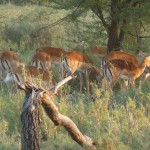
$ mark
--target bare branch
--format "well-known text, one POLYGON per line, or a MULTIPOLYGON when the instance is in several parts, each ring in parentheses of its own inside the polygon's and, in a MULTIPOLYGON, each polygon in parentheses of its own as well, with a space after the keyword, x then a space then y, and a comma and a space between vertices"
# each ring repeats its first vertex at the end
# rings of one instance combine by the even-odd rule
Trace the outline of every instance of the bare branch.
POLYGON ((101 21, 107 32, 108 34, 108 30, 109 26, 106 22, 104 18, 103 13, 100 7, 98 7, 96 11, 95 7, 91 7, 91 10, 98 16, 101 21))
POLYGON ((59 82, 54 88, 50 89, 50 92, 54 94, 57 94, 58 89, 67 82, 72 79, 76 77, 70 76, 68 76, 68 77, 59 82))
POLYGON ((54 122, 54 125, 59 126, 57 125, 63 126, 64 126, 64 127, 68 132, 71 136, 74 141, 75 141, 80 145, 86 148, 86 149, 95 150, 96 150, 96 146, 95 146, 96 144, 91 138, 85 135, 83 135, 76 125, 69 117, 62 115, 59 111, 57 107, 52 100, 49 93, 47 92, 41 92, 38 97, 38 100, 42 105, 49 118, 54 122))
POLYGON ((64 22, 66 20, 70 18, 68 17, 72 17, 70 16, 74 15, 75 11, 76 13, 77 11, 81 5, 84 1, 85 0, 82 0, 79 4, 75 9, 76 10, 74 10, 70 13, 68 13, 68 15, 51 24, 46 25, 39 28, 39 30, 44 30, 42 29, 50 28, 64 22))
MULTIPOLYGON (((138 36, 130 32, 128 32, 126 33, 134 37, 136 37, 138 36)), ((139 36, 139 38, 150 38, 150 35, 146 35, 148 36, 139 36)))

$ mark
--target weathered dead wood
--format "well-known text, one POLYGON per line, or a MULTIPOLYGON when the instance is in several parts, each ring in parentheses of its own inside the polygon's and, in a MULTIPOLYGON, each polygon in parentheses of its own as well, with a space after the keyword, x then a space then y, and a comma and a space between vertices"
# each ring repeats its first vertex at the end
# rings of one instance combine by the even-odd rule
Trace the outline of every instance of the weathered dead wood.
POLYGON ((21 150, 40 150, 39 143, 39 108, 38 110, 35 94, 34 88, 33 90, 27 93, 26 94, 25 99, 24 97, 24 102, 21 115, 21 150))
POLYGON ((39 94, 38 98, 37 98, 42 105, 49 118, 54 122, 54 125, 59 126, 57 125, 63 126, 64 126, 64 127, 68 132, 71 136, 73 140, 74 140, 79 144, 87 149, 94 150, 96 150, 96 143, 89 137, 85 135, 83 135, 76 125, 71 119, 66 116, 61 114, 58 109, 56 105, 54 103, 51 98, 51 94, 48 92, 47 92, 44 91, 39 94))

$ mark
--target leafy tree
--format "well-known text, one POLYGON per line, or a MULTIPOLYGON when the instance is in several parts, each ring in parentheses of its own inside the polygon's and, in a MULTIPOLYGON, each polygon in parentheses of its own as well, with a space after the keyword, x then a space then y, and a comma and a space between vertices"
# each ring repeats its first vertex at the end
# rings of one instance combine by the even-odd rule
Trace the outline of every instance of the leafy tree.
MULTIPOLYGON (((64 9, 68 11, 68 15, 55 23, 52 24, 52 26, 56 25, 62 22, 64 22, 64 20, 70 21, 74 23, 77 22, 76 27, 82 23, 87 30, 86 30, 86 34, 90 35, 92 34, 89 32, 93 32, 93 35, 97 35, 92 39, 96 39, 99 37, 107 35, 108 40, 107 38, 108 51, 119 50, 122 46, 124 40, 126 39, 130 42, 129 40, 131 39, 137 42, 138 46, 141 45, 142 38, 146 38, 147 36, 147 28, 149 31, 149 25, 146 25, 149 23, 150 17, 150 4, 149 0, 91 0, 77 0, 79 1, 73 0, 36 0, 24 0, 18 1, 14 0, 10 0, 8 1, 18 5, 23 5, 28 3, 33 4, 43 5, 54 8, 55 9, 64 9), (97 16, 95 22, 89 21, 88 23, 84 20, 84 16, 88 16, 88 14, 90 18, 92 13, 94 17, 97 16), (78 19, 82 16, 82 20, 78 19), (92 27, 93 29, 89 28, 92 27)), ((51 27, 51 25, 47 25, 43 27, 38 30, 43 30, 47 28, 51 27)), ((80 40, 82 35, 82 30, 80 30, 78 35, 80 40)), ((1 3, 5 1, 1 0, 1 3)), ((85 33, 84 34, 84 36, 87 36, 85 33)), ((89 40, 89 39, 85 37, 85 38, 89 40)))
POLYGON ((130 34, 128 35, 139 38, 142 36, 138 35, 141 33, 136 34, 136 28, 140 23, 140 28, 137 28, 140 30, 143 23, 149 19, 150 12, 149 8, 150 4, 147 0, 91 0, 77 0, 79 1, 73 0, 65 0, 61 1, 57 0, 52 0, 56 5, 52 6, 58 9, 65 9, 69 11, 72 11, 72 14, 70 16, 72 20, 76 20, 79 17, 92 10, 93 13, 97 16, 100 21, 100 24, 102 24, 107 34, 108 38, 108 51, 111 51, 120 49, 125 36, 126 35, 130 34), (135 25, 135 29, 131 28, 134 24, 135 25))

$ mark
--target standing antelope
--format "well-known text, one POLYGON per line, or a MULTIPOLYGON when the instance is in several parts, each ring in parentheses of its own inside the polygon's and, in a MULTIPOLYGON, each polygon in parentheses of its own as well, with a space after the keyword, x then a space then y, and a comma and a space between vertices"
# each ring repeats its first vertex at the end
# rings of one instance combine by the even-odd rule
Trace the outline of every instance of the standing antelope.
MULTIPOLYGON (((146 67, 141 77, 141 80, 145 80, 150 78, 150 67, 146 67)), ((150 56, 150 53, 145 52, 138 50, 138 52, 137 56, 140 60, 147 56, 150 56)), ((140 84, 141 84, 141 83, 140 82, 140 84)))
POLYGON ((111 89, 112 87, 113 89, 113 87, 118 80, 120 78, 129 80, 130 86, 133 86, 135 82, 135 81, 144 71, 146 67, 146 66, 150 66, 150 56, 147 57, 146 56, 138 66, 132 62, 131 62, 124 60, 117 59, 108 61, 104 66, 104 70, 103 70, 105 78, 109 81, 111 89))
POLYGON ((39 86, 39 85, 43 87, 44 88, 49 88, 56 83, 55 80, 49 72, 41 69, 37 69, 36 67, 32 66, 21 66, 19 67, 14 69, 9 72, 4 80, 5 84, 6 83, 13 80, 17 83, 22 83, 27 81, 31 83, 39 86))
POLYGON ((76 71, 80 72, 79 73, 80 79, 80 91, 82 91, 82 87, 83 83, 82 74, 85 74, 86 80, 86 84, 88 94, 89 92, 89 76, 91 73, 94 77, 94 78, 98 80, 99 83, 100 79, 99 81, 101 75, 99 71, 94 67, 93 63, 90 58, 86 55, 80 52, 75 51, 71 51, 69 52, 65 52, 63 56, 63 64, 64 68, 68 71, 69 75, 71 75, 76 71))

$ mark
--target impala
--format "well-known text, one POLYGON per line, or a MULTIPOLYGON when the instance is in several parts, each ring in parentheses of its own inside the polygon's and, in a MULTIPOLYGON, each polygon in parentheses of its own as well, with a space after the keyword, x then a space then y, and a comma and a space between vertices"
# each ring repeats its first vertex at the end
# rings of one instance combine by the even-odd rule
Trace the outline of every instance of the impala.
POLYGON ((3 69, 7 71, 10 71, 12 69, 17 68, 20 64, 21 61, 20 58, 17 53, 16 53, 12 51, 8 51, 10 50, 6 51, 5 51, 1 53, 1 64, 3 69))
POLYGON ((46 71, 41 69, 37 69, 36 67, 32 66, 21 66, 19 67, 14 69, 8 73, 7 74, 6 79, 5 77, 4 82, 8 82, 13 80, 17 83, 22 83, 27 81, 33 84, 34 86, 34 84, 40 86, 38 85, 42 86, 42 88, 48 87, 49 88, 53 85, 55 84, 55 80, 50 73, 46 71))
MULTIPOLYGON (((150 67, 146 67, 146 69, 145 69, 143 74, 142 75, 141 79, 144 80, 148 79, 149 77, 150 79, 150 67)), ((138 52, 137 56, 140 60, 147 56, 150 56, 150 53, 141 51, 138 50, 138 52)))
POLYGON ((99 46, 95 45, 93 46, 92 46, 90 50, 92 54, 94 54, 96 56, 100 57, 104 57, 107 53, 107 46, 99 46))
POLYGON ((35 50, 38 52, 44 52, 50 56, 51 60, 52 63, 55 64, 60 64, 60 59, 62 56, 64 52, 64 50, 60 48, 48 47, 41 47, 35 50))
MULTIPOLYGON (((61 59, 65 51, 64 50, 60 48, 50 47, 46 46, 48 47, 44 46, 46 47, 41 47, 35 50, 38 52, 43 52, 50 56, 51 61, 50 62, 52 66, 53 71, 56 71, 57 70, 56 66, 60 67, 59 68, 59 72, 61 70, 62 71, 61 63, 61 59)), ((60 72, 61 80, 63 77, 63 72, 60 72)))
MULTIPOLYGON (((1 61, 1 57, 2 53, 0 53, 0 78, 2 81, 4 72, 3 67, 1 61)), ((2 83, 1 86, 2 88, 2 83)))
MULTIPOLYGON (((114 51, 116 52, 112 52, 108 53, 105 57, 103 57, 101 64, 101 70, 103 70, 106 63, 112 60, 119 60, 117 59, 122 60, 123 60, 127 62, 131 62, 137 66, 139 63, 138 58, 132 54, 121 51, 114 51)), ((125 79, 124 82, 124 83, 126 87, 128 83, 127 83, 125 79)), ((104 74, 104 71, 103 72, 104 74)))
POLYGON ((137 58, 137 57, 132 54, 120 51, 114 51, 116 52, 111 52, 106 55, 102 60, 102 69, 103 67, 107 62, 111 60, 118 59, 124 60, 130 62, 131 62, 137 66, 139 63, 138 59, 137 58))
POLYGON ((31 65, 34 66, 39 69, 40 68, 44 70, 50 70, 51 68, 51 56, 44 52, 37 52, 32 58, 31 65))
POLYGON ((82 74, 84 74, 86 79, 86 85, 88 94, 89 92, 89 75, 91 75, 92 74, 94 78, 100 82, 100 78, 101 74, 100 73, 95 67, 93 64, 92 60, 86 55, 80 52, 75 51, 71 51, 69 52, 65 52, 63 56, 63 65, 65 69, 66 69, 69 74, 70 75, 71 75, 76 71, 78 71, 80 76, 80 91, 82 91, 82 87, 83 83, 82 74))
POLYGON ((113 88, 113 87, 118 80, 120 78, 129 80, 130 86, 133 86, 135 82, 135 81, 144 71, 147 66, 149 67, 150 65, 150 56, 147 57, 146 56, 138 66, 132 62, 131 62, 124 60, 117 59, 108 61, 105 65, 103 71, 105 77, 110 84, 110 87, 113 88))

